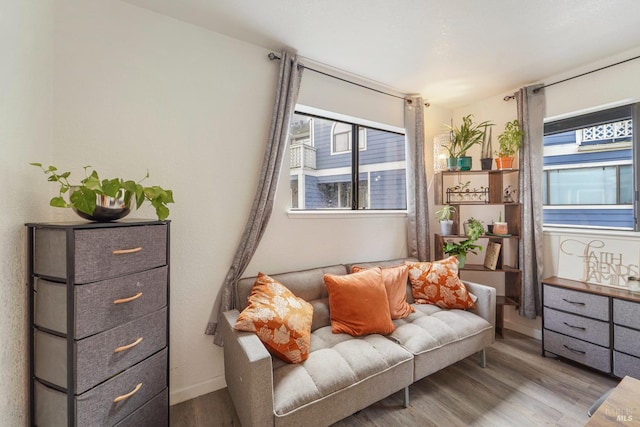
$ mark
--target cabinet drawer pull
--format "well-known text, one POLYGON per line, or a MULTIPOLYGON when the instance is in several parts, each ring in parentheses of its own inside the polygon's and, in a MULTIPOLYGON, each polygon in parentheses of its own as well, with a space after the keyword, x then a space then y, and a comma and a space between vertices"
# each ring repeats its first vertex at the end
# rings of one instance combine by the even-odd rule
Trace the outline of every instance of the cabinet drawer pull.
POLYGON ((562 322, 568 327, 584 331, 587 329, 584 327, 583 327, 572 325, 566 322, 562 322))
POLYGON ((565 298, 562 298, 563 300, 564 301, 571 304, 584 306, 586 304, 583 302, 578 302, 569 300, 565 298))
POLYGON ((140 337, 135 341, 127 345, 121 346, 115 349, 114 352, 114 353, 118 353, 132 348, 139 344, 143 339, 143 337, 140 337))
POLYGON ((142 250, 142 247, 135 247, 137 248, 125 249, 113 250, 112 253, 114 255, 129 254, 139 252, 142 250))
POLYGON ((581 350, 574 349, 570 347, 565 344, 563 344, 563 348, 564 347, 570 351, 577 354, 585 355, 586 353, 585 351, 581 351, 581 350))
POLYGON ((121 401, 125 400, 129 398, 139 391, 142 386, 142 383, 139 383, 132 391, 126 394, 116 397, 113 401, 113 403, 117 403, 121 401))
POLYGON ((118 304, 127 303, 137 299, 142 296, 143 292, 138 292, 137 294, 130 297, 125 298, 117 299, 113 301, 113 304, 118 304))

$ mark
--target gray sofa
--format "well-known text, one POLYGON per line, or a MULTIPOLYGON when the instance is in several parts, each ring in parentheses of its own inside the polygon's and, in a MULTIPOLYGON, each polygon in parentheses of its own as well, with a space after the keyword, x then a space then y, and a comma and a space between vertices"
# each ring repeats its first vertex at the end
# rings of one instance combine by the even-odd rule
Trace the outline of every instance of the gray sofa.
MULTIPOLYGON (((270 354, 255 333, 233 330, 239 312, 245 308, 255 277, 241 279, 236 283, 235 302, 237 309, 225 312, 221 324, 223 332, 226 383, 238 415, 243 426, 326 426, 350 415, 404 388, 405 407, 409 402, 408 385, 475 353, 479 353, 481 366, 485 365, 484 349, 494 343, 495 303, 495 288, 470 282, 464 282, 468 290, 478 297, 474 310, 442 309, 433 305, 414 304, 409 283, 407 287, 407 298, 416 311, 403 319, 393 320, 396 330, 386 337, 377 334, 360 337, 331 333, 328 296, 323 280, 324 273, 339 275, 349 273, 351 265, 345 264, 279 274, 269 274, 299 297, 310 302, 314 308, 310 354, 307 360, 299 364, 288 364, 270 354)), ((405 259, 356 264, 360 266, 388 266, 401 264, 405 259)))

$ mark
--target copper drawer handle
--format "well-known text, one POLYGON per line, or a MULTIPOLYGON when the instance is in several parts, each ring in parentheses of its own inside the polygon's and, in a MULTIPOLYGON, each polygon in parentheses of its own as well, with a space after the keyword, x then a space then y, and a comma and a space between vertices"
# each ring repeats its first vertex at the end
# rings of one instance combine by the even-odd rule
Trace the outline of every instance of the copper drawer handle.
POLYGON ((143 339, 143 337, 141 337, 137 339, 137 340, 130 344, 119 347, 114 350, 114 353, 118 353, 132 348, 139 344, 143 339))
POLYGON ((114 250, 113 249, 112 254, 117 255, 123 254, 127 254, 139 252, 142 250, 142 247, 135 247, 137 248, 125 249, 114 250))
POLYGON ((114 300, 113 303, 114 304, 118 304, 127 303, 137 299, 141 297, 143 293, 144 292, 138 292, 137 294, 130 297, 119 299, 114 300))
POLYGON ((116 397, 113 401, 113 403, 117 403, 121 401, 125 400, 129 398, 139 391, 142 386, 142 383, 139 383, 132 391, 126 394, 116 397))

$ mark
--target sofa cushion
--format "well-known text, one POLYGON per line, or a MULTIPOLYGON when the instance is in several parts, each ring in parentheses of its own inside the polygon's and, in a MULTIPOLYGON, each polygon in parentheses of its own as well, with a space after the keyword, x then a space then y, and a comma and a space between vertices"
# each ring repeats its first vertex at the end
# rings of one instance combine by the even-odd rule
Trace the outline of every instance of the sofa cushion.
POLYGON ((297 297, 283 285, 267 275, 260 273, 257 278, 249 298, 249 304, 239 315, 234 328, 243 331, 255 332, 271 353, 290 363, 299 363, 307 359, 310 347, 311 327, 313 312, 313 306, 301 298, 297 297))
POLYGON ((402 345, 414 355, 419 355, 481 333, 488 329, 492 330, 492 325, 486 320, 479 316, 466 310, 454 309, 443 309, 434 305, 426 304, 414 304, 415 312, 403 319, 395 320, 396 330, 387 337, 402 345))
POLYGON ((279 416, 285 415, 309 403, 325 398, 336 392, 353 386, 358 383, 392 369, 403 363, 412 363, 412 355, 407 350, 381 335, 374 334, 361 337, 354 337, 347 334, 334 334, 328 326, 312 332, 311 351, 307 360, 300 364, 293 365, 274 362, 273 368, 274 396, 274 412, 279 416))
POLYGON ((416 303, 433 304, 443 308, 448 308, 469 309, 475 306, 473 300, 458 276, 458 261, 455 255, 442 260, 431 262, 419 262, 409 263, 409 280, 411 284, 413 296, 416 303))
POLYGON ((325 273, 324 281, 329 293, 329 302, 332 332, 337 333, 345 333, 355 336, 378 333, 385 334, 392 332, 395 328, 391 320, 388 300, 382 277, 381 269, 377 267, 346 275, 337 276, 325 273))
MULTIPOLYGON (((407 302, 407 284, 409 267, 405 264, 395 266, 381 267, 383 281, 386 291, 389 304, 390 313, 392 319, 404 318, 414 311, 413 307, 407 302)), ((355 265, 351 267, 351 272, 357 272, 370 267, 363 267, 355 265)))

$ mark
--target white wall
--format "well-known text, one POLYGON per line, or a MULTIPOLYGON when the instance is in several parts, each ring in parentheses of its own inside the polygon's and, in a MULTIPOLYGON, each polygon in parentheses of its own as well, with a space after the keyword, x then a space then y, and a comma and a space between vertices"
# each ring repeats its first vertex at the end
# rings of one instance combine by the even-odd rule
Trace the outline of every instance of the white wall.
MULTIPOLYGON (((636 60, 549 87, 545 89, 546 111, 545 118, 569 115, 614 103, 640 100, 640 81, 637 77, 640 73, 640 60, 636 60)), ((517 118, 516 100, 504 101, 503 97, 512 93, 502 93, 490 98, 456 109, 454 113, 454 123, 459 123, 461 117, 470 113, 474 114, 474 120, 492 120, 496 125, 494 129, 494 149, 497 148, 497 137, 502 131, 505 122, 517 118)), ((557 275, 560 255, 558 249, 558 243, 561 236, 577 236, 562 230, 545 230, 544 255, 544 277, 557 275)), ((640 55, 640 48, 621 53, 564 73, 542 79, 539 83, 549 84, 640 55)), ((540 319, 531 320, 520 317, 513 308, 507 307, 505 311, 505 327, 536 337, 541 337, 541 328, 540 319)), ((612 247, 627 244, 636 245, 640 240, 637 233, 624 233, 618 240, 614 237, 608 239, 612 247)), ((576 235, 585 239, 595 238, 602 240, 604 236, 610 236, 615 233, 583 232, 576 235)), ((479 282, 494 284, 495 276, 487 275, 486 277, 476 276, 470 278, 479 282)), ((480 157, 479 146, 470 151, 475 161, 480 157)), ((504 284, 499 280, 496 287, 501 288, 504 284)))
POLYGON ((0 177, 2 184, 2 218, 0 225, 0 303, 4 311, 0 323, 0 396, 1 425, 18 426, 27 424, 28 375, 27 328, 26 244, 25 222, 47 219, 47 210, 37 201, 45 200, 48 194, 44 189, 45 176, 27 164, 38 160, 49 161, 51 157, 52 72, 52 2, 44 0, 26 1, 0 0, 0 50, 2 57, 0 68, 0 177))
MULTIPOLYGON (((222 349, 212 344, 212 337, 203 334, 216 295, 231 262, 251 206, 269 127, 279 63, 267 60, 267 50, 115 0, 67 0, 55 2, 54 163, 81 177, 81 166, 90 164, 105 176, 122 175, 139 179, 149 168, 150 181, 174 190, 176 204, 171 207, 171 400, 173 404, 225 386, 222 349)), ((289 217, 286 213, 288 205, 288 172, 286 163, 281 178, 283 191, 278 192, 275 211, 261 245, 246 274, 254 274, 260 270, 268 273, 348 261, 389 258, 406 255, 405 219, 403 215, 350 218, 289 217)), ((316 94, 312 77, 303 78, 303 91, 316 94)), ((135 212, 136 217, 153 218, 152 209, 135 212)), ((63 219, 73 219, 73 213, 63 212, 63 219)), ((48 209, 44 200, 39 201, 42 209, 48 209)))

